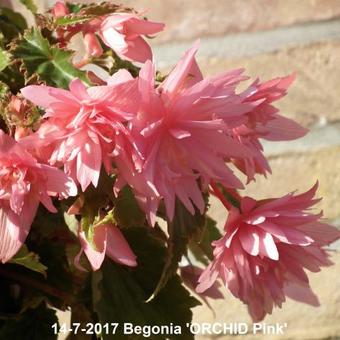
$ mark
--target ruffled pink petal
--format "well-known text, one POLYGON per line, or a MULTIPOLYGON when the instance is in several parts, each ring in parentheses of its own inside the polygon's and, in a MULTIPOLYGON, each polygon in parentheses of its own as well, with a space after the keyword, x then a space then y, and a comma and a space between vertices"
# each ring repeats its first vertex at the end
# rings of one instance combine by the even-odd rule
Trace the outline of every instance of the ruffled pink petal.
POLYGON ((307 134, 309 130, 303 127, 294 121, 288 118, 279 115, 275 115, 273 119, 268 122, 265 126, 265 129, 269 132, 266 132, 262 138, 271 141, 287 141, 297 139, 302 137, 307 134))
POLYGON ((128 47, 128 45, 123 34, 119 33, 115 28, 111 27, 107 27, 101 31, 101 36, 103 41, 106 45, 114 50, 118 55, 125 53, 128 47))
POLYGON ((134 17, 134 15, 133 14, 129 14, 124 13, 120 14, 116 14, 110 15, 105 18, 101 24, 101 31, 108 30, 106 29, 113 28, 117 28, 117 30, 121 30, 122 27, 123 29, 123 24, 127 21, 134 17))
POLYGON ((54 206, 51 198, 45 191, 41 192, 39 197, 40 201, 45 207, 48 210, 53 213, 57 213, 58 211, 55 206, 54 206))
POLYGON ((107 84, 110 85, 116 85, 124 83, 128 81, 133 80, 133 78, 130 72, 125 69, 121 69, 116 72, 107 80, 107 84))
POLYGON ((340 238, 340 230, 337 228, 330 225, 326 223, 319 222, 315 222, 311 223, 305 224, 299 227, 298 225, 297 229, 309 236, 316 244, 323 246, 328 245, 337 240, 340 238))
MULTIPOLYGON (((182 277, 185 284, 192 288, 196 287, 199 278, 203 271, 201 268, 195 266, 189 265, 180 268, 181 272, 181 277, 182 277)), ((212 298, 213 299, 222 299, 223 295, 220 290, 220 284, 217 280, 215 282, 212 287, 211 287, 205 291, 201 294, 200 295, 212 298)))
POLYGON ((204 292, 212 287, 217 279, 219 275, 219 274, 218 270, 214 270, 212 267, 214 266, 214 262, 208 265, 208 266, 202 273, 198 280, 199 283, 196 288, 196 292, 200 294, 204 293, 204 292))
POLYGON ((240 241, 243 248, 248 253, 253 256, 257 256, 259 254, 260 250, 260 238, 257 232, 255 231, 251 231, 251 228, 247 228, 246 230, 242 229, 240 233, 240 241))
POLYGON ((155 71, 154 64, 149 60, 147 60, 143 65, 140 71, 138 81, 138 87, 141 94, 142 100, 147 103, 150 99, 150 97, 154 91, 154 77, 155 71))
POLYGON ((271 259, 274 260, 278 260, 279 258, 279 254, 277 248, 277 247, 271 234, 269 233, 260 233, 262 234, 260 237, 260 253, 263 255, 267 256, 271 259))
POLYGON ((84 36, 84 42, 86 51, 86 55, 89 57, 99 57, 103 54, 103 50, 98 39, 95 34, 90 32, 91 33, 85 33, 84 36))
POLYGON ((290 298, 296 301, 308 304, 315 307, 321 306, 318 298, 310 288, 305 286, 301 286, 296 284, 289 283, 284 286, 284 290, 285 294, 286 295, 290 298))
POLYGON ((77 196, 77 187, 73 180, 60 170, 54 167, 46 165, 41 165, 42 172, 47 178, 47 180, 44 184, 49 195, 54 196, 59 196, 63 198, 67 198, 71 196, 77 196))
POLYGON ((36 86, 38 85, 31 85, 21 89, 21 92, 24 97, 32 102, 36 105, 46 108, 50 107, 54 103, 61 101, 56 97, 56 93, 57 94, 64 97, 69 99, 71 102, 75 98, 67 91, 62 89, 58 89, 42 85, 36 86))
POLYGON ((73 95, 80 101, 89 99, 89 95, 88 95, 86 87, 80 79, 75 79, 70 82, 69 88, 72 94, 73 95))
MULTIPOLYGON (((94 233, 93 241, 96 248, 91 245, 87 239, 84 231, 79 231, 78 235, 81 246, 81 250, 79 255, 83 252, 84 252, 90 263, 93 271, 99 270, 105 258, 105 255, 107 243, 107 229, 103 226, 99 226, 95 228, 94 233)), ((77 257, 75 264, 79 267, 82 268, 79 263, 80 256, 77 257)))
POLYGON ((122 50, 118 51, 117 49, 117 54, 118 54, 123 58, 132 61, 134 61, 142 63, 146 62, 148 60, 152 60, 152 52, 151 48, 145 40, 141 37, 136 37, 135 39, 127 41, 127 46, 126 50, 122 50))
POLYGON ((159 23, 146 20, 143 20, 135 17, 128 20, 125 22, 125 26, 127 33, 128 36, 132 34, 139 35, 150 35, 155 34, 163 30, 165 26, 163 23, 159 23))
POLYGON ((101 166, 102 155, 101 154, 101 148, 99 144, 87 141, 84 147, 79 153, 77 157, 77 178, 81 186, 83 193, 91 182, 96 187, 98 183, 101 166))
POLYGON ((9 206, 2 205, 0 208, 0 261, 4 263, 10 260, 17 252, 25 241, 38 208, 39 202, 31 196, 30 198, 26 200, 20 215, 15 214, 10 208, 9 206))
POLYGON ((15 147, 16 143, 14 139, 7 135, 4 131, 0 130, 0 151, 1 155, 5 155, 7 153, 13 148, 15 147))
MULTIPOLYGON (((11 227, 9 225, 16 222, 16 218, 12 216, 15 215, 8 206, 8 208, 1 207, 0 210, 0 262, 4 263, 8 262, 17 252, 19 250, 23 243, 17 239, 12 237, 10 230, 11 227)), ((20 226, 16 226, 15 228, 20 228, 20 226)))
POLYGON ((25 185, 25 183, 21 183, 19 182, 12 185, 12 194, 10 198, 10 204, 11 208, 16 214, 20 214, 24 204, 25 196, 29 191, 29 185, 25 185))
POLYGON ((106 252, 109 257, 114 261, 121 264, 133 267, 137 266, 136 257, 123 235, 119 229, 119 228, 113 225, 106 225, 107 233, 107 245, 106 252))
POLYGON ((184 54, 178 63, 165 80, 160 87, 161 91, 169 98, 173 97, 175 93, 179 90, 185 80, 188 76, 189 72, 191 69, 195 59, 194 59, 199 47, 199 41, 196 41, 194 45, 188 50, 184 54))

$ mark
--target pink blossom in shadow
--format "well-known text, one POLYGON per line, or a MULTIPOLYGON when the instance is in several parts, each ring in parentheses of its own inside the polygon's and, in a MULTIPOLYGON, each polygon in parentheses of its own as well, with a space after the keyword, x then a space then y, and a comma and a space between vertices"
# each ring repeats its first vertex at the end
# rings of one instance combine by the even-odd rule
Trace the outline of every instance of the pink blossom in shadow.
POLYGON ((75 259, 75 264, 78 269, 85 270, 80 264, 80 255, 84 252, 91 265, 92 269, 95 271, 101 267, 106 255, 117 263, 132 267, 137 266, 136 257, 118 227, 112 224, 105 224, 94 227, 93 244, 90 243, 87 238, 84 231, 80 229, 78 233, 81 246, 81 250, 75 259))
POLYGON ((232 208, 229 214, 225 227, 225 235, 220 239, 213 242, 214 252, 214 259, 200 276, 197 292, 202 293, 214 284, 215 280, 219 277, 232 294, 248 306, 249 313, 254 321, 262 320, 266 314, 271 314, 274 306, 281 307, 287 296, 295 300, 315 306, 319 305, 318 299, 312 291, 305 270, 316 272, 320 271, 322 267, 332 265, 325 246, 340 238, 339 230, 321 221, 322 213, 314 214, 309 209, 318 202, 314 197, 318 184, 305 193, 298 195, 289 194, 280 198, 257 201, 248 197, 242 198, 240 209, 232 208))
MULTIPOLYGON (((195 287, 196 287, 198 280, 201 275, 203 271, 203 269, 192 265, 188 265, 186 266, 180 267, 180 272, 184 283, 191 289, 195 287)), ((200 297, 206 302, 207 302, 206 298, 208 297, 212 299, 223 299, 223 295, 220 290, 221 286, 220 282, 216 281, 215 281, 213 285, 209 288, 203 292, 199 294, 200 297)))
POLYGON ((40 201, 50 212, 56 212, 56 208, 52 204, 51 196, 58 196, 64 198, 77 195, 77 189, 72 179, 68 177, 61 171, 56 168, 40 163, 25 150, 20 144, 0 130, 0 261, 4 263, 10 260, 17 252, 25 241, 38 208, 40 201))

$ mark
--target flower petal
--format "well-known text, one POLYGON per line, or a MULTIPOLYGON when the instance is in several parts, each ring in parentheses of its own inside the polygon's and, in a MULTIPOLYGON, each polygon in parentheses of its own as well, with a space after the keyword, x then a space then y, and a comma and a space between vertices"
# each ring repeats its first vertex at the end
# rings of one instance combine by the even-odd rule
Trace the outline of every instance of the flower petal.
POLYGON ((113 225, 107 225, 107 247, 106 252, 109 257, 114 261, 118 263, 133 267, 137 266, 136 257, 123 235, 119 229, 119 228, 113 225))

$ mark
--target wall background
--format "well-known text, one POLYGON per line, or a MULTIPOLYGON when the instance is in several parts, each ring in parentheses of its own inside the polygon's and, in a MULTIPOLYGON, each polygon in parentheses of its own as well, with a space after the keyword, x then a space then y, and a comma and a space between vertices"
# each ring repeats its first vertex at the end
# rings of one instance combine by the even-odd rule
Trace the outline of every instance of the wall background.
MULTIPOLYGON (((202 38, 199 62, 206 76, 237 67, 244 67, 250 76, 258 76, 264 80, 296 71, 297 79, 288 94, 278 105, 286 116, 294 118, 312 131, 300 141, 264 145, 274 174, 267 180, 259 178, 247 188, 248 193, 256 198, 278 196, 294 189, 307 190, 319 178, 320 188, 319 193, 324 198, 320 205, 326 217, 333 223, 340 226, 340 0, 162 0, 120 0, 122 4, 132 6, 139 10, 149 9, 146 15, 152 20, 166 22, 167 30, 152 41, 160 69, 169 69, 185 49, 198 37, 202 38)), ((282 310, 275 310, 272 316, 266 318, 266 323, 287 322, 288 326, 284 336, 274 339, 340 339, 340 254, 335 250, 340 249, 340 244, 335 244, 333 259, 335 265, 317 275, 311 275, 311 285, 320 297, 321 307, 315 308, 288 301, 282 310)), ((212 302, 216 316, 205 306, 195 308, 195 322, 250 322, 245 307, 227 293, 224 301, 212 302)), ((227 215, 216 201, 212 203, 211 213, 222 226, 227 215)), ((229 339, 272 339, 271 335, 255 337, 251 335, 239 337, 233 336, 229 339)), ((54 0, 36 0, 43 12, 54 0)), ((16 7, 23 8, 16 0, 1 0, 16 7)))

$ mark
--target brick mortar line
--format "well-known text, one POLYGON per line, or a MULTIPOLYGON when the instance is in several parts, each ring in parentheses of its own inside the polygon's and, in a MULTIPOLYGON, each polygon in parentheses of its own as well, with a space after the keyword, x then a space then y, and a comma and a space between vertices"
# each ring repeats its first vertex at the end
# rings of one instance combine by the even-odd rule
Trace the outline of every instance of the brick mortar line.
POLYGON ((292 155, 297 155, 302 154, 311 153, 332 147, 340 147, 340 122, 334 122, 334 123, 312 128, 307 135, 302 138, 293 141, 271 142, 263 140, 262 141, 264 148, 265 153, 268 159, 276 159, 280 157, 284 157, 292 155))
MULTIPOLYGON (((272 30, 252 32, 245 32, 215 37, 206 37, 201 39, 201 47, 197 57, 201 58, 215 58, 213 57, 226 58, 245 57, 259 54, 275 52, 281 49, 321 42, 332 41, 340 41, 340 20, 321 21, 277 28, 272 30)), ((188 41, 184 42, 166 43, 153 46, 155 57, 159 67, 167 67, 174 64, 186 49, 192 45, 193 41, 188 41)))

